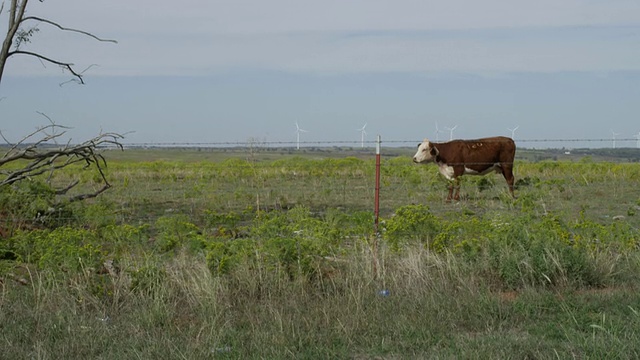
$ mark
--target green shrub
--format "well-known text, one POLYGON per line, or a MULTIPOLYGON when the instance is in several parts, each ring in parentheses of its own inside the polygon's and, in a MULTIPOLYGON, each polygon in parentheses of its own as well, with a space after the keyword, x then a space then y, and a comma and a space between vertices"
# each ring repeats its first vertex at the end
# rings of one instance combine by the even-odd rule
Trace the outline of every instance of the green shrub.
POLYGON ((126 254, 136 252, 144 252, 148 250, 147 248, 150 237, 150 226, 147 224, 137 226, 126 224, 121 225, 109 225, 96 230, 101 238, 103 239, 103 248, 111 254, 118 255, 126 254))
POLYGON ((503 287, 511 289, 540 286, 600 286, 604 280, 597 272, 595 265, 590 256, 587 248, 572 245, 572 234, 571 229, 557 218, 548 216, 535 221, 529 217, 521 217, 512 219, 508 226, 502 227, 496 231, 496 236, 488 236, 486 243, 486 250, 487 262, 491 270, 502 283, 503 287))
POLYGON ((281 271, 285 275, 292 280, 299 277, 308 278, 312 277, 316 272, 322 259, 329 254, 328 249, 315 241, 304 237, 297 237, 293 238, 274 238, 266 240, 263 245, 262 252, 268 268, 281 271))
POLYGON ((88 203, 83 205, 78 213, 82 214, 78 217, 81 217, 83 225, 90 228, 96 229, 109 226, 114 226, 117 220, 113 210, 114 205, 107 202, 101 199, 101 201, 94 203, 88 203))
POLYGON ((491 188, 495 185, 495 181, 493 177, 483 176, 481 177, 476 179, 476 184, 478 191, 478 192, 482 192, 491 188))
POLYGON ((367 239, 374 233, 374 216, 372 212, 368 211, 356 211, 347 213, 341 210, 329 209, 324 217, 324 225, 328 227, 331 235, 336 241, 341 241, 354 238, 367 239))
POLYGON ((408 205, 396 209, 395 215, 385 221, 384 232, 384 238, 388 241, 392 248, 398 250, 406 241, 411 240, 418 241, 428 246, 434 238, 441 230, 441 221, 434 216, 430 211, 429 207, 425 205, 408 205))
POLYGON ((156 247, 162 252, 168 252, 185 246, 192 250, 196 250, 204 248, 205 244, 205 239, 199 228, 188 220, 187 216, 183 215, 174 215, 170 216, 165 216, 158 218, 155 225, 156 235, 156 247))
POLYGON ((3 216, 13 219, 14 221, 10 224, 11 230, 26 227, 31 228, 35 226, 53 228, 70 224, 72 220, 72 213, 68 204, 56 204, 56 193, 49 185, 41 181, 32 179, 29 179, 15 183, 10 186, 4 186, 0 187, 0 208, 3 216))
POLYGON ((212 229, 215 236, 225 238, 236 238, 241 231, 239 225, 241 218, 237 213, 233 212, 222 213, 210 210, 205 210, 205 222, 207 227, 212 229))
POLYGON ((582 216, 573 226, 571 239, 571 244, 577 247, 581 247, 588 248, 592 250, 605 250, 625 253, 635 248, 640 242, 640 231, 632 226, 628 223, 620 221, 615 221, 609 224, 601 224, 587 219, 582 216))
POLYGON ((205 250, 207 266, 214 275, 222 275, 230 273, 237 265, 242 264, 251 263, 257 260, 256 255, 260 250, 259 245, 254 240, 248 239, 236 239, 234 240, 212 241, 207 242, 205 250))
POLYGON ((104 258, 104 252, 98 237, 89 230, 66 227, 62 227, 52 230, 20 231, 9 240, 10 247, 21 261, 35 264, 44 269, 60 269, 70 271, 78 271, 85 267, 96 267, 101 265, 104 258))
POLYGON ((231 254, 225 242, 221 241, 212 241, 207 243, 206 250, 206 259, 207 265, 212 274, 216 275, 227 274, 231 268, 232 258, 233 260, 233 254, 231 254))
MULTIPOLYGON (((284 237, 292 237, 303 234, 307 237, 315 238, 319 241, 325 241, 331 238, 335 238, 340 230, 330 226, 320 217, 313 216, 309 208, 305 206, 297 206, 288 211, 279 211, 268 213, 256 219, 254 226, 251 227, 250 232, 251 236, 260 239, 266 239, 284 237)), ((338 216, 334 212, 330 212, 332 217, 338 216)), ((335 224, 339 226, 339 223, 335 224)))
POLYGON ((248 238, 240 239, 228 239, 208 241, 206 247, 206 257, 209 268, 216 275, 230 273, 238 264, 247 263, 254 267, 263 267, 280 273, 290 279, 301 277, 313 277, 316 273, 325 256, 334 255, 343 241, 347 236, 360 235, 364 230, 363 219, 367 218, 368 226, 371 230, 371 218, 369 213, 366 217, 363 212, 354 216, 358 221, 354 224, 349 216, 338 210, 330 210, 322 217, 315 217, 307 207, 296 207, 288 211, 272 212, 260 216, 249 229, 248 238))
POLYGON ((517 179, 514 185, 515 189, 520 189, 526 187, 530 187, 530 186, 539 184, 541 181, 539 177, 535 176, 531 177, 529 176, 525 176, 525 177, 517 179))

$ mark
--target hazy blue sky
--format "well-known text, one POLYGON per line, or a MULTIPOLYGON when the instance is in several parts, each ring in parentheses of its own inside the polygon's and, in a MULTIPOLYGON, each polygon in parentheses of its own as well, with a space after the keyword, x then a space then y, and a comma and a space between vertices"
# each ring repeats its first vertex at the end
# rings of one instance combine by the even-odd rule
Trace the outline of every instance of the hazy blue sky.
MULTIPOLYGON (((296 121, 304 130, 301 141, 345 141, 360 145, 359 129, 367 122, 367 141, 380 134, 384 140, 411 145, 425 137, 448 139, 453 126, 455 139, 508 134, 516 125, 515 140, 525 147, 611 147, 612 131, 616 133, 617 146, 636 146, 635 136, 640 135, 640 0, 483 0, 353 0, 273 0, 269 1, 241 0, 124 1, 31 1, 28 14, 52 19, 65 26, 86 30, 102 37, 118 40, 118 44, 102 43, 77 34, 60 32, 43 23, 26 49, 75 64, 80 71, 96 63, 85 72, 86 85, 58 84, 71 78, 56 67, 28 57, 11 57, 0 90, 0 131, 14 141, 47 120, 36 112, 44 112, 58 123, 74 127, 68 133, 78 142, 103 131, 130 132, 125 143, 188 143, 243 142, 253 139, 269 142, 296 142, 296 121), (570 141, 552 142, 548 139, 607 139, 582 143, 570 141), (436 134, 436 121, 443 132, 436 134)), ((0 29, 4 34, 8 15, 1 14, 0 29)))

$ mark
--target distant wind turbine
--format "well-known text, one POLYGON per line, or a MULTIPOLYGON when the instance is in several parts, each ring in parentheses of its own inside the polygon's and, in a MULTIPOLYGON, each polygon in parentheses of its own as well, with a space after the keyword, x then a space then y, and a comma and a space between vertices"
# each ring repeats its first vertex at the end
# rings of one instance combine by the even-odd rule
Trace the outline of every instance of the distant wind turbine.
POLYGON ((508 128, 509 131, 511 131, 511 138, 514 139, 515 137, 515 132, 519 127, 520 126, 516 126, 516 127, 512 129, 508 128))
POLYGON ((612 148, 616 149, 616 136, 621 134, 615 132, 612 128, 611 130, 612 136, 612 148))
POLYGON ((438 142, 439 140, 439 133, 443 132, 441 131, 443 130, 440 130, 438 126, 438 122, 436 120, 435 125, 435 142, 438 142))
POLYGON ((459 125, 456 125, 452 128, 446 127, 450 132, 450 139, 448 140, 453 140, 453 132, 457 127, 459 125))
POLYGON ((361 132, 361 147, 364 148, 364 143, 365 137, 367 133, 366 133, 365 129, 367 125, 367 123, 365 123, 363 127, 359 129, 356 130, 361 132))
POLYGON ((639 148, 640 148, 640 132, 639 132, 635 135, 633 136, 637 138, 637 140, 636 147, 639 148))
POLYGON ((299 127, 298 122, 296 122, 296 134, 297 138, 296 147, 298 151, 299 149, 300 137, 300 133, 303 132, 309 132, 305 130, 304 130, 299 127))

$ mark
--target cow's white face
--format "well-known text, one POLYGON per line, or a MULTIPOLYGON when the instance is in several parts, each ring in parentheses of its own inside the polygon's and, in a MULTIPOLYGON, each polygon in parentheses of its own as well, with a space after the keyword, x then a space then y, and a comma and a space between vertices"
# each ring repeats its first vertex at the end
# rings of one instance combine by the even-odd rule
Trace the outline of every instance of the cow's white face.
POLYGON ((424 139, 422 143, 418 145, 418 149, 416 153, 413 158, 413 162, 418 163, 422 163, 434 161, 436 156, 438 155, 438 151, 428 139, 424 139))

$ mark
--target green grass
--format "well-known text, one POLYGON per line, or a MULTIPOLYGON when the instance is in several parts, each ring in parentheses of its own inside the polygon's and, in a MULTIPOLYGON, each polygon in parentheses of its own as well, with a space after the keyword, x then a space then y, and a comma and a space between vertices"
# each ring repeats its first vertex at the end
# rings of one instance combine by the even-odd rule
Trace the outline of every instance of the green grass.
MULTIPOLYGON (((120 222, 148 221, 168 213, 185 213, 197 218, 204 209, 215 211, 257 212, 303 205, 319 212, 332 208, 373 211, 375 167, 373 157, 332 158, 329 154, 314 153, 313 157, 294 157, 276 154, 273 160, 247 160, 235 155, 215 154, 217 161, 207 161, 190 153, 184 161, 178 160, 180 152, 156 150, 149 153, 144 161, 139 161, 140 154, 132 157, 136 160, 116 160, 110 162, 107 172, 113 187, 107 196, 100 197, 97 202, 115 208, 114 217, 120 222), (175 160, 157 160, 169 157, 175 160)), ((640 216, 634 216, 640 209, 640 168, 634 163, 582 162, 517 162, 515 171, 516 179, 520 181, 516 190, 519 199, 514 202, 509 201, 505 181, 496 174, 483 177, 463 177, 462 188, 463 202, 450 204, 444 202, 448 185, 437 172, 436 166, 420 166, 412 164, 409 157, 386 157, 382 161, 381 212, 384 216, 391 216, 397 207, 409 204, 428 204, 433 212, 445 217, 449 213, 470 212, 479 213, 494 209, 502 211, 533 211, 539 214, 556 214, 568 221, 584 216, 600 222, 610 222, 621 216, 635 226, 640 226, 640 216)), ((58 179, 60 186, 67 185, 71 178, 78 176, 75 170, 67 176, 58 179)))
MULTIPOLYGON (((433 166, 416 166, 406 157, 384 157, 382 167, 380 238, 373 236, 374 161, 366 155, 332 157, 330 153, 284 154, 201 154, 197 151, 153 150, 120 153, 109 160, 108 177, 114 187, 96 199, 68 206, 57 218, 29 222, 34 210, 43 206, 38 185, 0 193, 2 220, 11 227, 0 241, 0 358, 160 358, 345 358, 349 359, 444 358, 560 358, 627 359, 640 357, 640 213, 640 168, 631 163, 524 161, 516 163, 517 201, 509 198, 504 180, 494 175, 463 180, 463 202, 445 204, 446 186, 433 166)), ((63 172, 54 180, 63 185, 82 177, 90 188, 93 175, 75 169, 63 172)))
POLYGON ((450 254, 433 255, 420 248, 413 248, 402 254, 389 253, 382 247, 380 277, 373 281, 371 256, 365 252, 345 258, 338 271, 319 282, 285 279, 278 272, 242 265, 226 276, 212 276, 204 259, 181 253, 162 263, 156 261, 146 265, 160 268, 143 288, 130 287, 139 260, 122 259, 119 273, 106 278, 107 293, 98 294, 94 291, 96 275, 85 272, 72 277, 44 271, 31 271, 27 286, 6 282, 3 287, 0 319, 3 350, 13 358, 219 358, 413 358, 417 357, 474 358, 637 358, 640 353, 640 297, 636 283, 603 289, 585 290, 570 288, 524 288, 518 291, 493 291, 469 264, 450 254), (390 289, 388 297, 377 294, 382 289, 390 289))

